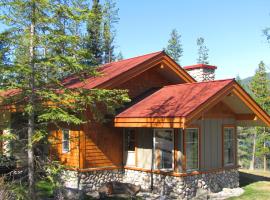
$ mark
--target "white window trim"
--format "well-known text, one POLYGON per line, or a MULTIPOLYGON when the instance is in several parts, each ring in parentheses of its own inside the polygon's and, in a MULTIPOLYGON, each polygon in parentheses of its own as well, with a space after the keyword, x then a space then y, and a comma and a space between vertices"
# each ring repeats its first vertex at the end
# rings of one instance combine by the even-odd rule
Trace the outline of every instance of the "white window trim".
MULTIPOLYGON (((173 145, 174 147, 174 129, 165 129, 159 128, 161 129, 154 129, 154 133, 153 142, 154 146, 153 144, 154 157, 156 157, 156 131, 164 130, 165 131, 172 131, 173 136, 172 139, 173 145)), ((174 161, 175 163, 174 157, 175 151, 174 153, 174 149, 173 147, 172 153, 172 168, 164 168, 158 169, 156 165, 156 164, 155 162, 154 164, 154 168, 155 170, 168 171, 174 171, 174 161)), ((156 159, 154 159, 155 161, 156 162, 156 159)))
POLYGON ((62 153, 70 153, 70 144, 71 146, 70 137, 70 130, 68 129, 62 129, 62 153), (68 150, 64 149, 64 144, 63 146, 64 140, 64 131, 68 131, 69 137, 69 141, 68 139, 69 145, 69 146, 68 150))
MULTIPOLYGON (((198 146, 198 159, 197 164, 198 168, 188 169, 185 170, 188 172, 196 171, 200 169, 200 148, 199 150, 200 146, 200 129, 195 127, 193 128, 186 128, 186 130, 190 129, 195 129, 197 130, 198 140, 197 144, 198 146)), ((185 150, 185 154, 186 154, 186 135, 184 137, 184 142, 185 144, 184 143, 185 150)), ((186 156, 186 159, 185 160, 187 161, 187 155, 184 156, 186 156)), ((186 132, 185 130, 184 133, 185 135, 186 133, 186 132)), ((185 164, 187 167, 187 163, 185 164)))

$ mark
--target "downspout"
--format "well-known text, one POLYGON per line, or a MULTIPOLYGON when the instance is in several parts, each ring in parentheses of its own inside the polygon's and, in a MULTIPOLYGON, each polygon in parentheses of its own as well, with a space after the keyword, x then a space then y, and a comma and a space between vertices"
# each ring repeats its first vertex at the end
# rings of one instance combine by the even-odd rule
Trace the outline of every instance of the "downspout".
POLYGON ((153 187, 153 173, 155 160, 154 155, 154 150, 155 152, 154 145, 155 142, 154 139, 155 141, 154 136, 154 129, 152 132, 152 150, 151 165, 151 175, 150 180, 151 178, 150 182, 151 180, 151 187, 150 188, 152 193, 154 188, 153 187))

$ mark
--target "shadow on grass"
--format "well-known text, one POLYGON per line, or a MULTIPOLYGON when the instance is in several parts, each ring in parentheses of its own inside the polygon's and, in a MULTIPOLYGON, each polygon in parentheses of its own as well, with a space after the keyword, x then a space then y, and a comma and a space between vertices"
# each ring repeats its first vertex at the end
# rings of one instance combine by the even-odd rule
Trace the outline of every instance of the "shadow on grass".
POLYGON ((239 179, 240 187, 243 187, 252 183, 258 182, 261 181, 270 181, 270 178, 268 177, 257 175, 252 174, 243 172, 239 172, 239 179))

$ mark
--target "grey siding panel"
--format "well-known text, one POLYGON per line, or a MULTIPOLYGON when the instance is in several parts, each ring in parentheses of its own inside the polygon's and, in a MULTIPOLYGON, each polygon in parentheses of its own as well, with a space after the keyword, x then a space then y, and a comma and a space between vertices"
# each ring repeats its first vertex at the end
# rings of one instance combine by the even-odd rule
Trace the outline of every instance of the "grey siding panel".
POLYGON ((205 142, 205 146, 204 144, 205 152, 205 167, 206 169, 210 169, 211 167, 211 143, 210 139, 211 139, 210 135, 209 126, 210 126, 209 124, 209 120, 207 119, 208 120, 204 120, 204 126, 205 142))
POLYGON ((137 167, 147 169, 151 169, 152 151, 152 135, 153 129, 149 129, 145 128, 146 129, 139 129, 137 137, 137 167))
POLYGON ((202 120, 199 120, 193 123, 200 126, 201 134, 201 142, 200 169, 203 170, 214 169, 221 168, 222 166, 222 125, 229 124, 235 124, 235 120, 233 119, 206 119, 202 120))
POLYGON ((221 168, 222 166, 222 122, 223 121, 219 120, 217 122, 217 147, 216 145, 217 153, 217 158, 216 156, 217 162, 217 168, 221 168))

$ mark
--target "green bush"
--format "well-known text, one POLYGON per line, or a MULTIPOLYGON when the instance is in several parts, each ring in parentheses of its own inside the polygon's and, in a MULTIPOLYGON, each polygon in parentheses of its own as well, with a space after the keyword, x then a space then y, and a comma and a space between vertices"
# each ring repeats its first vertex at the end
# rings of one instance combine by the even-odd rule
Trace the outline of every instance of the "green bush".
POLYGON ((2 154, 0 154, 0 168, 5 168, 3 167, 10 168, 14 168, 16 165, 16 161, 15 157, 11 156, 7 156, 2 154))

